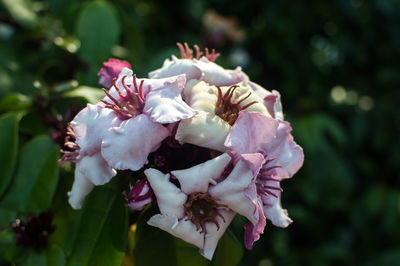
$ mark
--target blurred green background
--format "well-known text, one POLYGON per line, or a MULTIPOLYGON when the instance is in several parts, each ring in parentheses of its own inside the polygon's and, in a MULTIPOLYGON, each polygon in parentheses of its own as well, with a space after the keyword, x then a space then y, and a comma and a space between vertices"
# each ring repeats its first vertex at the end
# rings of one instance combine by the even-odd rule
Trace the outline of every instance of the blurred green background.
MULTIPOLYGON (((104 61, 111 57, 127 60, 140 78, 160 66, 171 53, 178 55, 177 41, 216 49, 222 55, 216 62, 229 69, 240 65, 252 80, 266 88, 280 90, 287 121, 291 121, 295 140, 305 149, 304 167, 292 179, 281 183, 284 190, 282 203, 294 221, 287 229, 277 228, 268 223, 264 234, 251 251, 245 251, 239 265, 400 265, 400 107, 400 0, 366 1, 362 0, 308 1, 213 1, 197 0, 175 1, 140 1, 124 0, 102 1, 52 0, 44 1, 22 0, 0 0, 0 145, 0 167, 3 172, 0 181, 0 252, 8 262, 23 251, 8 251, 13 242, 13 235, 6 227, 18 215, 42 211, 49 207, 55 211, 56 235, 50 243, 58 243, 70 233, 66 228, 78 228, 79 221, 68 225, 68 217, 77 216, 65 203, 72 180, 72 170, 57 170, 58 146, 42 135, 49 135, 55 143, 59 142, 65 125, 87 101, 92 102, 102 95, 96 74, 104 61), (46 154, 41 162, 32 159, 37 154, 46 154)), ((61 245, 63 251, 55 254, 74 252, 73 242, 61 245)), ((108 208, 124 204, 118 196, 108 208)), ((106 247, 97 247, 89 252, 100 252, 106 247)), ((31 260, 42 258, 30 253, 31 260)))

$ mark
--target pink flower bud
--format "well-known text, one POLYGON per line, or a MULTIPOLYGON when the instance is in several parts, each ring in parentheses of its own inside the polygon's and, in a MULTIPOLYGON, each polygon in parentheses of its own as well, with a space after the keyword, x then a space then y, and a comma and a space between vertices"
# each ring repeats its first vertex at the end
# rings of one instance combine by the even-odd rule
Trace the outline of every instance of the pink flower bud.
POLYGON ((126 191, 123 191, 123 195, 125 196, 126 200, 127 201, 126 206, 133 210, 139 210, 137 211, 143 210, 145 206, 151 202, 154 194, 151 188, 148 183, 147 179, 144 179, 134 185, 130 184, 130 190, 128 194, 126 191))
POLYGON ((128 67, 126 68, 131 68, 131 67, 130 63, 126 61, 120 60, 114 58, 110 58, 107 62, 103 62, 103 67, 102 67, 97 75, 100 76, 99 80, 99 84, 106 87, 106 88, 110 88, 113 84, 113 79, 118 77, 123 68, 128 67))

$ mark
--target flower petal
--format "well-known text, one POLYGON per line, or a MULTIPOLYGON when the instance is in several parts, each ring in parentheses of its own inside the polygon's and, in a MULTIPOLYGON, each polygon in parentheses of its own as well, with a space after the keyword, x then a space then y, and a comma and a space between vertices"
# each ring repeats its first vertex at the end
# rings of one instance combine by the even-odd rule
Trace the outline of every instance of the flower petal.
POLYGON ((109 128, 119 125, 121 121, 117 118, 115 113, 111 110, 99 105, 88 104, 87 107, 80 111, 71 123, 71 125, 75 133, 76 141, 80 148, 80 156, 90 155, 95 153, 99 151, 101 146, 102 138, 109 128))
POLYGON ((192 79, 199 79, 201 76, 201 71, 199 67, 195 64, 193 60, 187 59, 179 59, 172 55, 172 60, 168 59, 165 60, 162 67, 156 70, 149 73, 149 77, 158 79, 159 78, 163 78, 182 74, 186 74, 186 77, 188 81, 192 79))
POLYGON ((215 251, 217 245, 219 240, 222 236, 233 219, 236 213, 230 210, 224 210, 222 209, 218 211, 223 217, 218 216, 216 217, 219 228, 213 223, 206 223, 206 232, 203 249, 200 250, 200 254, 209 260, 211 260, 215 251))
POLYGON ((115 127, 108 130, 104 137, 101 147, 101 153, 108 163, 110 165, 114 168, 123 170, 128 169, 135 171, 140 169, 147 161, 147 157, 149 153, 156 150, 164 139, 169 135, 169 130, 160 124, 152 122, 146 115, 142 114, 127 120, 123 121, 119 127, 115 127))
POLYGON ((254 224, 256 225, 258 217, 255 216, 256 206, 253 199, 248 197, 249 193, 248 190, 253 190, 254 199, 257 194, 255 185, 254 181, 255 177, 252 172, 252 171, 243 160, 240 160, 226 179, 216 185, 209 188, 209 194, 214 197, 217 198, 220 203, 227 205, 231 209, 236 212, 244 216, 254 224))
POLYGON ((275 136, 278 125, 278 122, 275 120, 258 113, 253 112, 241 111, 237 120, 229 134, 225 142, 225 146, 232 150, 238 154, 264 152, 261 148, 263 144, 271 142, 275 136))
POLYGON ((270 113, 275 119, 284 120, 283 114, 281 101, 281 97, 279 92, 275 90, 273 90, 271 94, 267 95, 264 99, 265 104, 270 113))
POLYGON ((190 106, 196 110, 200 110, 214 114, 215 112, 215 107, 217 100, 218 91, 216 86, 211 86, 203 81, 197 80, 190 80, 186 85, 184 89, 183 94, 185 100, 190 106))
POLYGON ((76 168, 75 171, 75 175, 74 182, 72 188, 68 193, 69 200, 68 201, 72 208, 76 210, 76 209, 80 209, 85 198, 90 192, 94 187, 94 184, 90 181, 86 175, 82 173, 76 168))
POLYGON ((179 238, 200 248, 203 248, 204 242, 204 233, 200 233, 200 230, 197 230, 194 224, 188 220, 184 219, 178 220, 176 216, 158 214, 153 216, 148 220, 147 224, 157 227, 179 238))
POLYGON ((224 170, 231 160, 231 158, 228 154, 224 153, 224 154, 200 164, 187 169, 173 171, 170 173, 178 179, 181 186, 181 190, 187 195, 191 194, 195 192, 207 192, 210 183, 214 185, 216 184, 216 180, 220 177, 224 170))
POLYGON ((266 219, 263 212, 262 203, 260 197, 258 197, 257 204, 257 209, 258 221, 256 225, 254 225, 250 222, 245 224, 244 227, 245 231, 244 238, 245 245, 247 249, 251 250, 254 242, 260 239, 260 234, 263 234, 265 226, 266 226, 266 219))
POLYGON ((147 177, 153 191, 157 199, 158 206, 162 214, 165 214, 171 216, 176 217, 180 219, 184 217, 184 209, 183 204, 187 201, 187 196, 178 188, 172 183, 169 180, 170 174, 165 174, 153 168, 150 168, 144 171, 144 172, 147 177))
MULTIPOLYGON (((276 226, 285 228, 293 222, 292 219, 289 218, 287 210, 282 208, 281 203, 281 192, 278 190, 274 191, 274 193, 277 197, 268 194, 267 196, 263 195, 262 200, 265 205, 263 210, 266 217, 276 226)), ((269 181, 265 184, 270 186, 279 187, 280 189, 280 185, 279 181, 269 181)))
POLYGON ((102 185, 109 182, 110 179, 116 175, 116 171, 110 167, 100 154, 100 151, 92 155, 83 157, 78 161, 76 165, 74 183, 73 182, 72 190, 68 192, 70 205, 75 209, 81 208, 82 203, 87 194, 92 190, 95 185, 102 185))
POLYGON ((162 123, 172 123, 184 119, 192 118, 197 112, 187 105, 182 99, 180 94, 186 82, 185 75, 180 75, 160 80, 149 79, 144 84, 148 84, 152 85, 152 88, 145 98, 145 105, 143 111, 145 113, 155 122, 162 123), (155 86, 151 84, 157 82, 163 81, 163 86, 155 86))
POLYGON ((177 130, 175 138, 181 143, 188 143, 207 148, 224 152, 226 149, 224 142, 230 130, 231 126, 219 117, 199 110, 199 113, 193 117, 189 119, 185 119, 180 122, 177 130))
POLYGON ((235 84, 244 81, 248 80, 248 77, 242 72, 240 66, 234 70, 226 70, 220 66, 213 62, 209 61, 206 57, 202 57, 200 60, 194 59, 179 59, 172 55, 172 60, 166 59, 162 67, 156 70, 149 73, 149 78, 162 78, 182 74, 186 74, 187 80, 195 79, 202 80, 213 85, 222 86, 227 86, 235 84))
POLYGON ((304 159, 304 154, 302 148, 294 142, 292 135, 290 133, 292 129, 289 122, 283 121, 279 121, 279 125, 277 130, 275 139, 269 143, 265 143, 261 144, 262 148, 268 155, 267 159, 274 159, 273 162, 276 165, 281 167, 273 169, 276 173, 276 174, 280 179, 289 178, 298 171, 301 167, 303 163, 304 159))

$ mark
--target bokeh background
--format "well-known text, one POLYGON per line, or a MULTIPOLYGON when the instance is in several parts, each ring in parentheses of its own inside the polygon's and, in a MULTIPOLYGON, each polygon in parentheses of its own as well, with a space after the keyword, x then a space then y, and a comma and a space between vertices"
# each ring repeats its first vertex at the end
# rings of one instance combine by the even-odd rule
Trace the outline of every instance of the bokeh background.
MULTIPOLYGON (((182 1, 128 0, 96 1, 58 0, 0 0, 0 143, 0 218, 0 264, 25 259, 43 262, 37 251, 9 249, 16 244, 8 224, 16 218, 50 208, 55 212, 56 229, 51 248, 58 252, 45 251, 48 265, 56 262, 51 259, 67 256, 74 250, 73 243, 60 244, 61 250, 53 245, 70 234, 75 214, 64 202, 72 180, 72 170, 58 169, 56 161, 65 126, 81 108, 101 95, 97 74, 103 62, 113 57, 129 61, 135 73, 140 77, 161 66, 164 59, 178 52, 176 41, 217 49, 222 55, 216 62, 227 68, 241 66, 251 79, 266 88, 280 90, 287 121, 291 122, 295 139, 305 150, 304 167, 291 179, 283 182, 283 204, 294 221, 287 229, 277 228, 268 223, 264 234, 251 251, 244 251, 239 265, 400 265, 400 107, 400 0, 272 1, 220 1, 190 0, 182 1), (45 154, 46 161, 35 162, 39 154, 45 154), (38 170, 35 165, 44 166, 38 170)), ((107 251, 106 247, 97 247, 90 252, 95 252, 107 251)), ((189 257, 179 265, 192 265, 189 257)), ((119 198, 114 201, 124 204, 119 198)))

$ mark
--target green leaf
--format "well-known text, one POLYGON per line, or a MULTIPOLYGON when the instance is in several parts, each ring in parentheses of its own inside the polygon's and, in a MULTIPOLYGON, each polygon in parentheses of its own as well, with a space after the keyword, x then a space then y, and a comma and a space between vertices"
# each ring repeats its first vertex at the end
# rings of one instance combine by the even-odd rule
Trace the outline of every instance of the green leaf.
POLYGON ((64 96, 69 97, 78 97, 86 99, 88 103, 97 104, 102 98, 106 97, 105 96, 104 92, 100 89, 86 86, 81 86, 64 94, 64 96))
POLYGON ((0 117, 0 145, 1 149, 0 158, 0 197, 2 196, 12 178, 14 170, 16 164, 18 149, 18 126, 21 116, 21 115, 13 113, 9 113, 11 114, 6 114, 0 117))
POLYGON ((66 262, 66 259, 64 254, 61 248, 55 245, 49 245, 45 250, 39 251, 35 251, 31 252, 24 265, 31 266, 51 266, 55 265, 60 266, 64 266, 66 262))
POLYGON ((1 3, 10 14, 18 23, 27 28, 32 28, 36 26, 38 18, 36 13, 33 10, 31 1, 27 0, 1 0, 1 3))
POLYGON ((168 233, 154 227, 147 225, 148 219, 156 213, 157 209, 155 206, 151 206, 142 211, 142 212, 137 223, 136 240, 133 256, 135 266, 145 266, 154 265, 173 266, 177 265, 177 259, 175 253, 174 237, 168 233))
POLYGON ((17 111, 24 110, 30 107, 32 103, 32 101, 31 97, 18 93, 12 93, 5 97, 0 100, 0 112, 5 111, 3 112, 12 111, 17 111))
POLYGON ((127 211, 123 203, 117 178, 114 178, 109 184, 97 187, 91 192, 79 216, 80 221, 71 254, 69 255, 68 265, 120 265, 125 252, 128 225, 127 220, 127 211))
POLYGON ((200 255, 199 250, 199 248, 184 241, 178 238, 174 238, 175 242, 176 249, 176 253, 177 265, 179 266, 183 266, 187 265, 190 260, 190 266, 204 266, 208 265, 209 261, 207 259, 200 255))
POLYGON ((76 33, 81 43, 81 46, 78 54, 85 60, 92 63, 99 63, 109 57, 112 48, 117 42, 119 36, 120 28, 117 13, 113 5, 104 1, 95 1, 85 5, 78 17, 76 27, 76 33))
POLYGON ((26 144, 24 146, 21 151, 20 161, 17 174, 13 184, 1 203, 0 205, 6 208, 23 212, 41 212, 49 208, 53 195, 55 191, 58 179, 58 167, 59 147, 51 141, 51 139, 47 136, 38 136, 26 144))
POLYGON ((243 249, 242 249, 241 245, 234 240, 231 235, 226 232, 219 241, 213 259, 212 264, 215 266, 225 266, 238 265, 244 253, 243 249))

